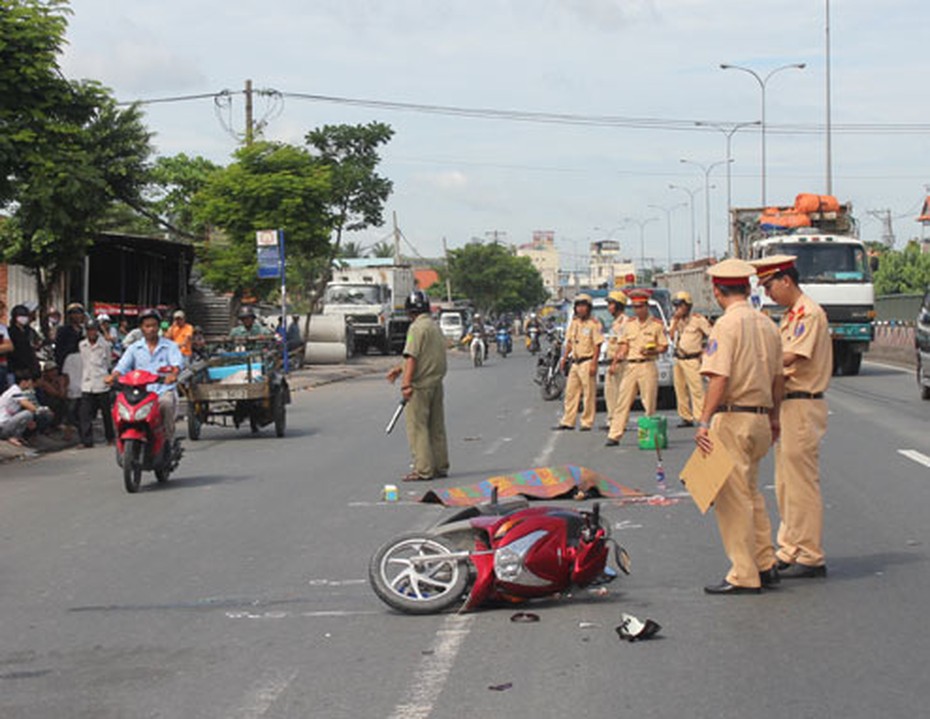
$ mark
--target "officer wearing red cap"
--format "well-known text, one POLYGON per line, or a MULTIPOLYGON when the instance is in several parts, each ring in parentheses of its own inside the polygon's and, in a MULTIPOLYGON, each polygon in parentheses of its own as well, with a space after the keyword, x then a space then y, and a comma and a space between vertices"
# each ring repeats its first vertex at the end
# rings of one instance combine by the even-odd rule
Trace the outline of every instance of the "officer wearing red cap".
POLYGON ((619 362, 626 362, 626 367, 620 385, 617 402, 613 411, 606 446, 617 446, 624 433, 632 405, 638 393, 647 416, 656 413, 658 385, 657 355, 666 351, 668 344, 663 323, 650 315, 648 304, 649 295, 645 292, 635 291, 628 294, 634 313, 634 319, 623 324, 618 351, 611 364, 612 372, 619 362))
POLYGON ((695 439, 702 451, 709 452, 714 446, 709 434, 711 428, 732 459, 735 467, 715 498, 714 505, 720 534, 731 568, 722 582, 704 587, 707 594, 723 595, 761 592, 760 587, 778 583, 775 554, 771 539, 771 527, 763 496, 758 487, 758 465, 778 435, 778 410, 783 391, 780 338, 770 318, 749 306, 750 276, 756 273, 751 264, 731 258, 709 268, 715 298, 725 312, 712 329, 702 360, 701 373, 709 379, 704 405, 695 439))
POLYGON ((760 285, 771 299, 786 309, 779 326, 782 341, 785 382, 785 394, 780 413, 781 435, 775 454, 775 488, 781 522, 777 533, 777 553, 779 573, 783 578, 817 578, 826 576, 825 554, 822 545, 823 511, 819 473, 819 448, 826 431, 828 410, 823 398, 831 377, 833 361, 828 321, 824 310, 799 288, 794 256, 776 255, 754 261, 760 285))

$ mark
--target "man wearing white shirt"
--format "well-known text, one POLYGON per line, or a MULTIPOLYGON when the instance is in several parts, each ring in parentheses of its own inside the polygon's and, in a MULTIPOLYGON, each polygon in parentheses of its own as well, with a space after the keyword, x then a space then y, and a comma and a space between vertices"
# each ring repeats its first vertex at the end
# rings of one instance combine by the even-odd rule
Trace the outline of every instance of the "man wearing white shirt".
POLYGON ((79 431, 82 444, 88 448, 93 446, 93 422, 99 410, 102 415, 105 435, 108 444, 113 444, 115 436, 110 410, 109 389, 106 380, 110 373, 111 345, 107 340, 100 336, 98 321, 92 319, 87 321, 85 328, 85 338, 80 341, 79 348, 82 369, 79 431))

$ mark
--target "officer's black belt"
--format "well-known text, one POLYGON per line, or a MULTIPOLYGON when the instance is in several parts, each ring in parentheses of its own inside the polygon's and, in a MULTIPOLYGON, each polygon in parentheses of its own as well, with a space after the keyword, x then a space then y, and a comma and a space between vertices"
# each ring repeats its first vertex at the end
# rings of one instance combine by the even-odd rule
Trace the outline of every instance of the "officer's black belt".
POLYGON ((647 359, 643 358, 645 359, 630 359, 626 360, 626 362, 631 363, 642 363, 655 361, 651 359, 647 359))
POLYGON ((722 405, 717 408, 716 412, 736 413, 767 414, 771 413, 771 408, 766 407, 731 405, 722 405))
POLYGON ((581 364, 588 361, 592 359, 591 355, 590 357, 577 358, 573 358, 573 363, 577 364, 581 364))
POLYGON ((703 353, 698 351, 697 353, 685 354, 675 354, 676 359, 686 360, 695 359, 701 357, 703 353))
POLYGON ((824 392, 813 393, 797 391, 789 392, 785 395, 785 400, 800 399, 810 399, 815 400, 824 398, 824 392))

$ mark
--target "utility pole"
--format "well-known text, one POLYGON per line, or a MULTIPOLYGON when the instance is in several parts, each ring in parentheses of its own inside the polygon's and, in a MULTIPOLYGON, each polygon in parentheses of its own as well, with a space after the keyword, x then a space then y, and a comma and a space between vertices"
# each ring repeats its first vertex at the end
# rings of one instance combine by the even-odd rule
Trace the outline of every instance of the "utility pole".
POLYGON ((253 143, 254 137, 253 99, 252 79, 245 80, 245 111, 246 115, 245 122, 245 144, 248 148, 253 143))
POLYGON ((502 237, 506 237, 507 233, 506 231, 496 230, 497 229, 493 230, 484 232, 485 237, 489 238, 493 243, 498 244, 502 237))
POLYGON ((401 265, 400 240, 400 233, 397 221, 396 211, 392 211, 393 223, 394 254, 394 265, 401 265))
POLYGON ((881 241, 889 248, 893 248, 896 239, 893 230, 891 209, 885 209, 883 210, 869 210, 868 214, 879 220, 882 224, 882 230, 881 241))
POLYGON ((452 302, 451 287, 451 283, 449 275, 448 255, 448 251, 446 237, 443 235, 442 243, 445 261, 446 275, 446 279, 445 283, 446 285, 447 301, 451 303, 452 302))
POLYGON ((832 146, 831 91, 831 49, 830 26, 830 5, 829 0, 825 0, 825 44, 826 66, 825 78, 826 84, 825 92, 826 118, 826 194, 832 195, 832 146))

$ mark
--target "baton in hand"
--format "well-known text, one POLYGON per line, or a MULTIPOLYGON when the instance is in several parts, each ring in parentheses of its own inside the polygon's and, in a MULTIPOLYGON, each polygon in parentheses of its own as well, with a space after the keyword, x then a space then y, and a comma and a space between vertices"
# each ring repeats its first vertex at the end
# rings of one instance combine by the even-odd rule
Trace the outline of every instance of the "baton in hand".
POLYGON ((385 429, 385 434, 390 434, 397 423, 402 413, 407 402, 407 399, 402 399, 399 403, 393 415, 385 429))

